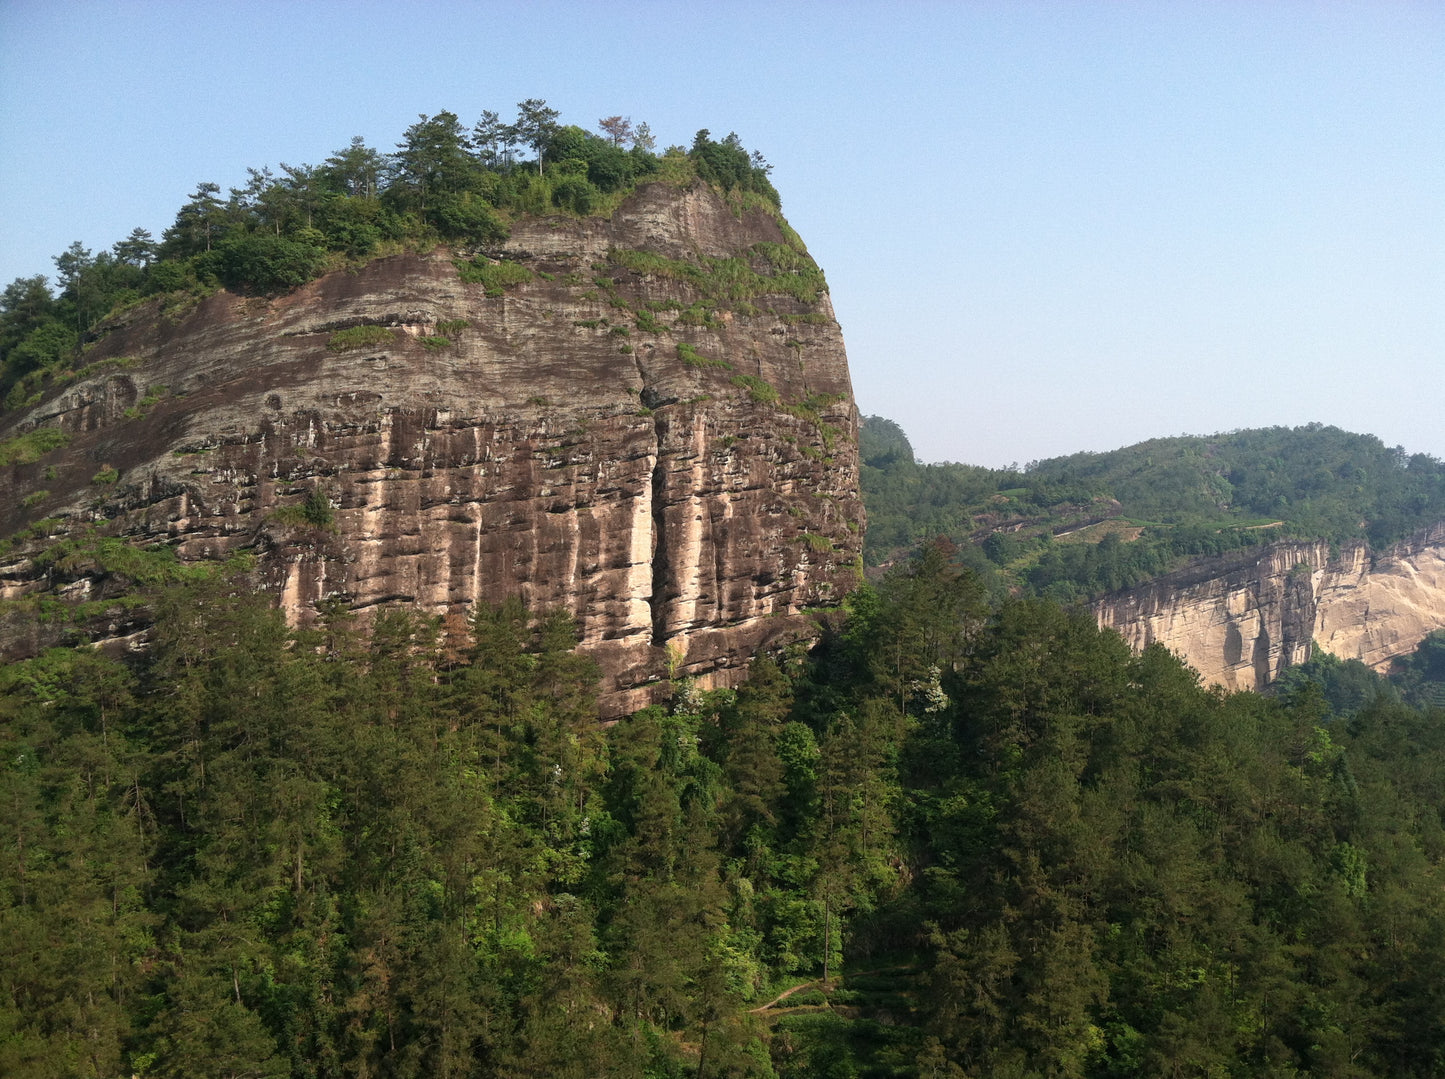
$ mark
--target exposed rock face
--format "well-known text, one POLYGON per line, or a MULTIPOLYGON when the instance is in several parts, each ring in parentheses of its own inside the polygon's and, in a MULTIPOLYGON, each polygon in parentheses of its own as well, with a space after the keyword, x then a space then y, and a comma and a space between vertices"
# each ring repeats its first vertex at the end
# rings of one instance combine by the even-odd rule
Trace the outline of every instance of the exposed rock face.
MULTIPOLYGON (((29 556, 92 521, 102 533, 173 545, 183 560, 216 559, 245 548, 259 554, 258 576, 295 622, 308 620, 323 597, 339 596, 358 611, 397 601, 452 615, 518 592, 535 611, 563 606, 577 618, 584 647, 602 663, 607 714, 642 706, 667 668, 726 685, 756 649, 814 633, 806 608, 835 604, 856 580, 862 522, 856 443, 857 419, 841 336, 825 293, 812 303, 765 290, 745 302, 705 301, 696 283, 674 274, 632 272, 607 262, 610 252, 633 251, 694 264, 734 256, 771 275, 763 245, 787 242, 778 220, 761 210, 741 212, 704 184, 683 190, 657 183, 637 191, 610 220, 559 218, 522 221, 496 257, 520 264, 535 276, 503 291, 462 280, 452 251, 391 256, 270 300, 217 293, 178 315, 146 308, 95 346, 88 359, 130 358, 130 365, 78 381, 3 426, 0 440, 41 425, 62 428, 72 440, 34 463, 0 468, 1 536, 42 518, 59 520, 18 545, 0 569, 0 594, 12 599, 64 583, 29 556), (370 326, 371 344, 342 349, 370 326)), ((94 596, 106 581, 83 572, 66 587, 94 596)))
POLYGON ((1177 653, 1200 672, 1206 682, 1232 690, 1265 688, 1287 667, 1308 660, 1312 640, 1335 656, 1357 659, 1383 672, 1393 658, 1411 652, 1429 632, 1445 628, 1445 524, 1438 525, 1376 556, 1362 543, 1335 549, 1323 543, 1279 543, 1263 549, 1208 560, 1140 587, 1104 598, 1094 606, 1100 624, 1117 629, 1136 650, 1158 641, 1177 653))

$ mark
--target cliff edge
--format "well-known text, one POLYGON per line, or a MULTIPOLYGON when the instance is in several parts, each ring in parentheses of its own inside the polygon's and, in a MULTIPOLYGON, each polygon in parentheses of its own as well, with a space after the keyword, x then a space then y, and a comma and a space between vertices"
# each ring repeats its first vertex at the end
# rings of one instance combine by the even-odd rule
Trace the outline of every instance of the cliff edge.
POLYGON ((1199 671, 1205 682, 1233 690, 1263 690, 1286 668, 1308 660, 1313 642, 1342 659, 1357 659, 1384 673, 1394 658, 1412 652, 1427 634, 1445 628, 1445 526, 1444 522, 1376 554, 1363 542, 1334 547, 1327 543, 1281 543, 1206 560, 1133 589, 1105 597, 1093 605, 1100 625, 1116 629, 1137 651, 1155 642, 1165 645, 1199 671))
POLYGON ((857 580, 862 530, 854 404, 841 334, 815 266, 777 215, 699 183, 683 188, 655 182, 639 188, 611 218, 527 218, 495 250, 397 254, 320 278, 280 298, 244 297, 223 291, 187 303, 168 297, 128 311, 89 351, 81 378, 0 424, 0 441, 58 432, 0 471, 0 535, 17 535, 0 565, 0 597, 13 602, 0 632, 11 656, 66 639, 61 623, 17 616, 40 596, 102 608, 100 636, 121 639, 144 631, 133 608, 102 602, 126 588, 125 574, 96 559, 47 557, 59 542, 84 536, 171 547, 182 563, 255 552, 257 584, 273 593, 291 621, 305 624, 328 599, 362 612, 398 602, 448 617, 517 594, 535 611, 563 607, 577 619, 582 647, 602 664, 604 712, 617 715, 648 703, 669 674, 729 685, 755 650, 816 634, 808 609, 836 604, 857 580))

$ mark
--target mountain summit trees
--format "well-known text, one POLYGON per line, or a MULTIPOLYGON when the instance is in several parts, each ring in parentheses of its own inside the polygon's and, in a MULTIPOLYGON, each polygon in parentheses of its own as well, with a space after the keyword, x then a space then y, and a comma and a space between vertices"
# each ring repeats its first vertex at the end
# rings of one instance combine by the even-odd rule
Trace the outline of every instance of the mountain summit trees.
MULTIPOLYGON (((513 123, 486 109, 470 129, 451 111, 420 115, 388 155, 358 136, 315 166, 304 164, 246 170, 247 182, 224 193, 219 182, 200 182, 157 244, 145 229, 136 229, 109 252, 94 254, 78 241, 56 258, 60 295, 52 295, 43 277, 13 281, 0 304, 0 399, 6 409, 21 406, 76 363, 82 339, 95 332, 109 314, 156 295, 203 292, 221 285, 235 291, 272 294, 293 288, 330 268, 350 267, 382 250, 443 240, 457 244, 492 245, 506 237, 510 220, 521 214, 610 212, 626 192, 662 168, 648 124, 616 116, 602 120, 602 136, 560 122, 559 112, 535 97, 519 103, 513 123), (532 151, 527 165, 513 158, 518 146, 532 151)), ((686 156, 674 149, 669 176, 696 177, 724 188, 761 194, 776 208, 779 198, 767 179, 767 167, 752 160, 733 134, 721 145, 704 138, 686 156)))

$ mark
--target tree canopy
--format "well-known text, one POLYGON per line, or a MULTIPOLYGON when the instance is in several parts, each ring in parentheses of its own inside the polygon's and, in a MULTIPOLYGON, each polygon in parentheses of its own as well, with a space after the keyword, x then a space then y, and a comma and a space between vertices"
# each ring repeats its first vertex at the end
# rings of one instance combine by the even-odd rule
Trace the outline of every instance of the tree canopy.
POLYGON ((569 620, 509 602, 448 623, 398 609, 361 628, 341 604, 301 631, 220 570, 150 589, 158 621, 152 649, 128 665, 81 646, 0 667, 0 778, 6 810, 0 869, 0 1070, 7 1075, 495 1076, 1155 1076, 1159 1074, 1433 1076, 1445 1058, 1442 778, 1445 774, 1445 716, 1321 661, 1277 699, 1216 693, 1160 648, 1136 655, 1088 618, 1032 597, 989 604, 979 579, 937 543, 853 596, 847 618, 816 650, 759 657, 736 692, 673 685, 671 699, 603 729, 595 720, 594 667, 576 652, 569 620))

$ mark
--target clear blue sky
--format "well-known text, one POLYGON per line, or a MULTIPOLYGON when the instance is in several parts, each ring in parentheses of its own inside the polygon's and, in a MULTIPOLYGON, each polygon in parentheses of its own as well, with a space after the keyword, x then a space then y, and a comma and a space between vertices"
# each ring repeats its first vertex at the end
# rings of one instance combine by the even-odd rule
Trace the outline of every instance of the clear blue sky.
POLYGON ((901 422, 922 458, 994 465, 1119 446, 1156 436, 1322 421, 1445 458, 1445 2, 1246 2, 702 3, 690 14, 679 2, 459 3, 0 0, 0 281, 54 271, 50 259, 74 240, 102 250, 139 225, 159 236, 198 181, 240 185, 247 166, 317 163, 358 134, 388 150, 418 114, 451 109, 469 124, 487 107, 511 117, 519 100, 540 96, 582 127, 613 113, 650 123, 662 146, 733 130, 771 161, 787 214, 827 273, 847 343, 859 407, 901 422))

